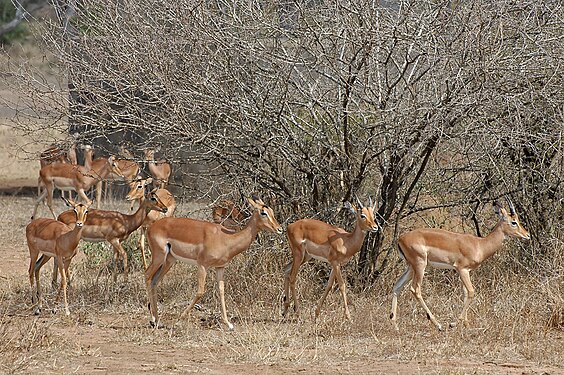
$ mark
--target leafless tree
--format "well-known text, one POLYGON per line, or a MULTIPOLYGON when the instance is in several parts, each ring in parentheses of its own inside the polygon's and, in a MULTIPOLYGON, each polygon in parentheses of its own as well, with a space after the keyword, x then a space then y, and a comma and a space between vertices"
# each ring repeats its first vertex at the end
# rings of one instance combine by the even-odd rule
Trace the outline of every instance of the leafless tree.
MULTIPOLYGON (((337 213, 343 202, 357 195, 378 198, 377 221, 386 230, 368 238, 356 265, 364 279, 375 278, 387 269, 394 250, 394 240, 411 219, 432 208, 458 208, 457 213, 470 220, 478 234, 483 223, 479 216, 484 205, 505 194, 511 195, 534 233, 561 233, 562 203, 563 158, 562 153, 562 9, 559 2, 419 1, 188 1, 82 0, 72 4, 64 22, 49 22, 41 36, 67 86, 44 92, 24 70, 8 77, 29 96, 30 114, 68 120, 69 131, 87 140, 96 139, 111 151, 118 143, 129 142, 137 153, 143 148, 160 146, 162 155, 178 166, 176 180, 190 198, 229 192, 269 191, 288 221, 311 215, 334 223, 346 220, 337 213), (68 36, 69 22, 77 31, 68 36)), ((33 134, 31 123, 20 122, 19 130, 33 134)))

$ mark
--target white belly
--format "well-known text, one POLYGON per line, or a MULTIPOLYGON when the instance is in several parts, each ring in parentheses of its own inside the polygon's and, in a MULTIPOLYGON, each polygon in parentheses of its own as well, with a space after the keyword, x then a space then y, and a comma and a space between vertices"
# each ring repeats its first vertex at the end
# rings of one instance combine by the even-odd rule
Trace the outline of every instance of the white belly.
POLYGON ((445 263, 435 262, 430 261, 428 262, 433 268, 444 269, 455 269, 455 267, 453 265, 445 263))
POLYGON ((66 191, 74 191, 74 183, 73 185, 74 180, 70 178, 56 177, 54 179, 53 177, 53 182, 56 188, 66 191))

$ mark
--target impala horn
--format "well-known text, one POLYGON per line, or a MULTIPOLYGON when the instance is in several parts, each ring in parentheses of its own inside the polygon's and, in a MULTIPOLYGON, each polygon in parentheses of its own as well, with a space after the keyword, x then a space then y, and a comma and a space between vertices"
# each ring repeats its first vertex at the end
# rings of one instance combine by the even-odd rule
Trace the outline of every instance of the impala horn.
POLYGON ((515 209, 513 204, 510 198, 506 196, 505 198, 509 207, 510 211, 511 216, 512 215, 515 215, 515 209))
POLYGON ((355 193, 355 197, 357 201, 357 203, 360 209, 362 209, 364 207, 362 203, 356 194, 355 193))

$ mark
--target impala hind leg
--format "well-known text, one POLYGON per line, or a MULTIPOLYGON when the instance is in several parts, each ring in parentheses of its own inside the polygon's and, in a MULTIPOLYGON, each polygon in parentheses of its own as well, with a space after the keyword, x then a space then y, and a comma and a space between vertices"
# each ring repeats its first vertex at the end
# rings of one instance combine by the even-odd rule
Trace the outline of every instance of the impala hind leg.
POLYGON ((42 193, 39 196, 35 204, 33 213, 31 217, 32 220, 36 218, 36 216, 39 204, 42 202, 44 202, 47 195, 48 194, 47 189, 43 189, 42 193))
POLYGON ((411 286, 411 291, 415 297, 421 305, 425 311, 429 320, 436 326, 439 331, 442 331, 442 326, 436 319, 426 304, 422 296, 421 288, 422 286, 422 282, 426 265, 426 261, 420 261, 413 270, 413 278, 411 286))
POLYGON ((292 247, 293 261, 285 267, 284 297, 284 303, 282 315, 285 317, 287 313, 288 309, 290 305, 290 290, 291 292, 291 296, 294 303, 294 311, 297 317, 299 317, 299 306, 297 298, 296 289, 296 285, 297 275, 302 264, 309 260, 309 257, 305 256, 303 252, 294 251, 292 247))
POLYGON ((29 269, 30 277, 30 282, 32 290, 32 302, 33 304, 37 303, 37 306, 33 314, 37 315, 41 312, 42 308, 41 288, 40 281, 40 268, 51 258, 45 255, 41 255, 39 259, 30 263, 30 271, 29 269), (35 292, 33 289, 34 286, 33 283, 34 278, 35 280, 35 292))
POLYGON ((150 314, 150 323, 152 327, 159 328, 158 313, 158 305, 156 289, 158 284, 176 261, 172 256, 167 256, 161 264, 152 262, 146 270, 145 273, 146 286, 148 295, 148 306, 150 314))
POLYGON ((412 279, 412 272, 409 266, 400 277, 394 286, 393 289, 392 306, 391 311, 390 318, 394 327, 396 331, 400 329, 397 324, 397 311, 398 297, 406 284, 412 279))

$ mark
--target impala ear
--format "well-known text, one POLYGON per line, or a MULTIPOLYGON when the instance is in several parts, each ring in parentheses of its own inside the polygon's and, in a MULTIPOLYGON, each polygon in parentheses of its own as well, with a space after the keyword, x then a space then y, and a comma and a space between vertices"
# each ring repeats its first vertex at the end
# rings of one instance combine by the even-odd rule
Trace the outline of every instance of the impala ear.
POLYGON ((499 201, 495 200, 493 204, 495 213, 499 216, 500 220, 506 220, 507 213, 504 208, 500 205, 499 201))
POLYGON ((67 198, 61 196, 61 198, 64 202, 66 206, 70 207, 74 207, 74 202, 69 201, 67 198))
POLYGON ((259 199, 254 195, 252 197, 248 197, 247 199, 250 204, 255 208, 260 208, 259 204, 255 201, 259 199))
POLYGON ((343 206, 344 208, 349 210, 352 214, 356 214, 356 210, 355 207, 349 202, 347 201, 343 203, 343 206))

